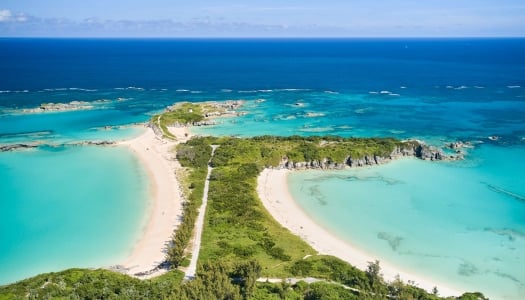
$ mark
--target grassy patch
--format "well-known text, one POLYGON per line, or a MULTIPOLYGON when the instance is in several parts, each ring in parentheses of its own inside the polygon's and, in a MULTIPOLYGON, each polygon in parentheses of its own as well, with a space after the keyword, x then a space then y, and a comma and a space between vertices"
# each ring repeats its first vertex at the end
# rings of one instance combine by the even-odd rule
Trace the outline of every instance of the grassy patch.
POLYGON ((270 166, 277 166, 283 157, 297 161, 322 160, 328 158, 343 163, 348 156, 381 155, 390 154, 400 142, 392 139, 348 139, 337 137, 280 137, 265 136, 256 138, 242 139, 225 137, 221 138, 206 138, 207 142, 220 145, 216 151, 211 163, 215 167, 211 177, 208 208, 206 212, 205 225, 203 233, 200 259, 204 261, 222 259, 232 261, 238 260, 255 259, 261 264, 263 276, 280 277, 288 277, 293 275, 290 268, 306 255, 311 255, 316 253, 310 246, 276 222, 270 214, 265 210, 256 193, 256 179, 261 170, 270 166))

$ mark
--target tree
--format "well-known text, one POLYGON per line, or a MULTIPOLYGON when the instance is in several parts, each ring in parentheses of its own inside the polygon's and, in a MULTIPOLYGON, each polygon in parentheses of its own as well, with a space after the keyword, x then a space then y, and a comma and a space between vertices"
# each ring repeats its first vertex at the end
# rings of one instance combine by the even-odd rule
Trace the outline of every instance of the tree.
POLYGON ((182 286, 181 293, 182 294, 180 298, 197 299, 214 299, 237 300, 242 299, 238 286, 234 285, 231 281, 231 279, 228 275, 228 266, 219 260, 218 262, 207 262, 200 266, 197 273, 196 279, 193 280, 182 286))
POLYGON ((385 295, 386 293, 386 288, 382 274, 380 272, 380 265, 378 260, 373 261, 375 262, 368 262, 367 270, 365 272, 368 278, 370 290, 374 293, 378 295, 385 295))
POLYGON ((437 296, 439 292, 438 291, 437 287, 435 285, 432 290, 432 294, 436 296, 437 296))
POLYGON ((232 274, 234 278, 239 278, 241 283, 241 293, 246 300, 251 296, 253 292, 255 287, 256 281, 260 276, 262 269, 258 261, 254 260, 249 260, 249 261, 236 264, 233 274, 232 274))

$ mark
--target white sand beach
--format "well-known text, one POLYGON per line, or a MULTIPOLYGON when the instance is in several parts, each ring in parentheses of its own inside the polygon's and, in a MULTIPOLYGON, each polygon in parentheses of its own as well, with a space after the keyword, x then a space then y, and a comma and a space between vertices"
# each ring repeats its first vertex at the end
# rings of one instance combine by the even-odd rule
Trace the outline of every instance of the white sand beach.
MULTIPOLYGON (((264 206, 275 219, 283 226, 288 229, 293 233, 299 236, 314 248, 320 254, 325 254, 335 256, 363 270, 367 269, 367 264, 378 259, 362 251, 343 241, 321 226, 313 221, 296 203, 289 191, 287 183, 287 176, 291 171, 283 169, 265 169, 258 178, 257 192, 264 206)), ((385 262, 380 260, 381 271, 387 281, 393 281, 398 274, 405 283, 409 280, 414 281, 416 285, 429 291, 431 291, 433 287, 437 287, 440 296, 457 296, 463 294, 458 290, 415 274, 411 273, 392 266, 385 262)))
POLYGON ((175 174, 180 167, 179 163, 174 160, 174 154, 170 151, 177 143, 184 142, 190 137, 186 128, 170 128, 171 132, 178 138, 177 142, 164 140, 157 137, 151 128, 147 128, 144 133, 136 138, 119 143, 130 148, 138 157, 146 169, 150 178, 150 184, 151 198, 148 206, 149 212, 142 235, 131 254, 120 266, 128 274, 132 274, 148 272, 143 278, 147 278, 162 274, 167 270, 161 269, 148 273, 165 260, 167 246, 170 242, 173 231, 178 226, 182 212, 182 197, 180 188, 175 174))
MULTIPOLYGON (((126 273, 132 275, 138 273, 150 271, 165 259, 167 246, 171 239, 173 231, 179 224, 182 211, 182 196, 175 174, 180 167, 170 149, 178 143, 187 141, 191 136, 187 127, 168 128, 177 138, 177 142, 168 141, 158 138, 150 128, 137 138, 119 143, 129 147, 139 158, 146 168, 151 180, 151 193, 150 212, 142 236, 137 243, 132 253, 120 266, 125 269, 126 273)), ((257 192, 265 207, 280 224, 302 238, 321 254, 333 255, 340 258, 361 269, 366 269, 368 263, 377 259, 343 241, 312 220, 295 202, 288 189, 287 182, 287 176, 292 171, 281 169, 265 169, 258 178, 257 192)), ((392 266, 385 262, 381 261, 381 269, 386 280, 394 280, 398 273, 405 282, 409 280, 414 281, 416 285, 429 291, 436 286, 441 296, 456 296, 462 294, 458 289, 454 289, 442 284, 392 266)), ((149 278, 167 272, 163 268, 150 273, 140 278, 149 278)))

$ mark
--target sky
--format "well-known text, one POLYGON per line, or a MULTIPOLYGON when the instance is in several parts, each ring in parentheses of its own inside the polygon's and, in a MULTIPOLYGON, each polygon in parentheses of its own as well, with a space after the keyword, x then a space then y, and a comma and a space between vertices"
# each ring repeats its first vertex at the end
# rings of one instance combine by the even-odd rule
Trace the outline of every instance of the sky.
POLYGON ((506 37, 525 36, 525 0, 519 0, 330 0, 184 0, 0 0, 0 37, 506 37))

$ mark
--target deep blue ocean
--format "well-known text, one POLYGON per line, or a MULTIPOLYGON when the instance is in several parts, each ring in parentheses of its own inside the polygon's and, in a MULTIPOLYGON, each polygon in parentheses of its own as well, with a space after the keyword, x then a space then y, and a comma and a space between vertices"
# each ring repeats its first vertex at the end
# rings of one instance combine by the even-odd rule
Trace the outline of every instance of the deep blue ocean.
MULTIPOLYGON (((264 134, 295 135, 391 136, 402 139, 417 138, 440 147, 455 141, 471 141, 465 161, 430 164, 424 162, 402 161, 348 177, 356 180, 339 180, 342 174, 322 175, 294 174, 290 180, 298 202, 320 222, 352 243, 384 260, 451 284, 461 289, 483 289, 494 298, 514 299, 525 294, 525 234, 525 183, 523 177, 525 148, 525 39, 140 39, 0 39, 0 144, 38 142, 55 146, 0 154, 0 192, 2 215, 0 222, 0 285, 44 271, 52 271, 71 266, 105 266, 112 264, 106 257, 123 257, 128 254, 140 230, 146 200, 148 181, 141 167, 115 149, 63 146, 67 142, 90 140, 119 140, 139 134, 140 130, 128 125, 148 120, 151 115, 178 101, 246 100, 246 116, 222 120, 218 126, 192 129, 197 134, 248 136, 264 134), (85 243, 98 244, 97 232, 124 237, 103 250, 87 251, 84 256, 69 260, 61 259, 70 250, 71 238, 56 224, 68 224, 73 207, 68 202, 76 190, 85 191, 79 201, 96 199, 117 209, 132 201, 133 205, 122 217, 133 230, 115 226, 102 228, 85 218, 75 224, 91 237, 85 243), (417 245, 435 245, 425 241, 430 229, 420 223, 417 232, 408 231, 407 221, 420 222, 434 213, 437 220, 428 226, 445 226, 451 234, 431 232, 440 239, 453 235, 451 253, 436 246, 436 253, 426 249, 417 249, 417 245), (72 101, 86 101, 95 108, 90 110, 58 113, 24 113, 23 109, 38 107, 42 103, 67 103, 72 101), (337 210, 357 215, 370 214, 370 197, 384 202, 386 195, 398 195, 400 205, 391 204, 391 209, 374 209, 373 218, 333 218, 337 210), (317 198, 332 199, 335 191, 352 188, 356 199, 319 208, 317 198), (36 249, 30 250, 37 237, 40 246, 50 254, 40 268, 20 267, 30 257, 38 256, 36 249), (384 236, 393 236, 406 242, 401 251, 387 246, 384 236), (414 216, 399 222, 382 214, 391 213, 396 208, 414 216), (33 205, 53 212, 47 222, 41 221, 42 209, 26 210, 33 205), (118 178, 119 172, 122 180, 97 190, 105 181, 100 178, 118 178), (143 187, 134 193, 116 196, 129 185, 143 187), (104 160, 115 155, 123 159, 115 160, 110 175, 104 160), (390 220, 384 224, 366 223, 371 219, 390 220), (82 158, 93 160, 93 164, 82 166, 82 158), (436 208, 446 198, 448 209, 436 208), (57 183, 65 189, 65 193, 55 192, 57 183), (435 257, 453 258, 444 262, 435 257), (56 163, 69 157, 67 164, 56 163), (355 238, 359 229, 363 238, 355 238), (93 186, 89 192, 83 186, 93 186), (473 208, 468 203, 481 204, 473 208)), ((100 205, 86 209, 86 215, 97 214, 100 223, 115 222, 111 213, 99 214, 100 205)), ((388 203, 376 202, 378 206, 385 208, 388 203)))

